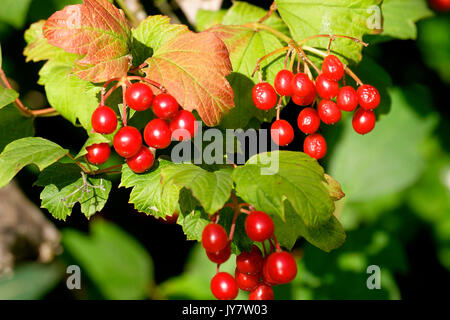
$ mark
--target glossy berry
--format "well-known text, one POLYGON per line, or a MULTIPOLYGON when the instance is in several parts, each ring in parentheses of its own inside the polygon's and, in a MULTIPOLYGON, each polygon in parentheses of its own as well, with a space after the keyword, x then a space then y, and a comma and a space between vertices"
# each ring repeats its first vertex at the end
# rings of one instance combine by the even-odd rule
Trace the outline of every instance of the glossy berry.
POLYGON ((231 254, 231 247, 229 242, 225 247, 225 248, 221 250, 216 252, 212 252, 206 251, 206 253, 210 261, 215 262, 213 263, 221 264, 227 261, 229 258, 231 254))
POLYGON ((220 300, 231 300, 235 299, 238 293, 238 287, 236 282, 232 275, 228 273, 224 272, 219 272, 212 278, 210 286, 212 292, 215 297, 220 300))
POLYGON ((269 110, 276 106, 277 100, 277 95, 275 90, 269 83, 265 82, 260 82, 253 87, 252 93, 252 97, 254 105, 259 109, 264 110, 269 110))
POLYGON ((317 78, 315 83, 317 92, 321 98, 329 100, 337 96, 339 91, 339 85, 337 81, 329 80, 322 72, 317 78))
POLYGON ((290 96, 292 93, 292 89, 291 82, 294 76, 292 72, 286 69, 283 69, 278 72, 275 78, 274 82, 274 86, 277 93, 282 96, 290 96))
POLYGON ((249 274, 241 273, 237 268, 235 271, 235 280, 239 288, 244 291, 251 291, 256 288, 259 282, 260 275, 258 273, 256 274, 249 274))
POLYGON ((115 135, 113 140, 113 144, 116 151, 121 157, 128 158, 133 156, 141 149, 142 143, 142 138, 139 130, 134 127, 127 126, 121 128, 115 135))
POLYGON ((380 102, 380 95, 377 89, 374 87, 370 85, 362 85, 357 89, 357 93, 359 104, 363 109, 370 110, 377 108, 380 102))
POLYGON ((153 154, 148 147, 142 145, 139 151, 133 156, 126 159, 127 164, 132 171, 136 173, 142 173, 146 171, 151 168, 154 162, 154 156, 153 154))
POLYGON ((129 107, 134 110, 139 111, 143 111, 147 109, 151 106, 153 98, 153 93, 150 87, 143 83, 136 82, 126 89, 125 96, 126 102, 129 107))
POLYGON ((277 285, 278 283, 275 282, 271 277, 268 271, 267 256, 264 260, 261 277, 262 277, 262 279, 263 283, 269 286, 277 285))
POLYGON ((284 251, 280 252, 275 252, 269 255, 267 259, 267 267, 268 273, 271 279, 278 284, 283 284, 288 283, 294 279, 297 273, 297 265, 295 260, 291 254, 287 252, 284 251))
POLYGON ((106 106, 98 106, 93 113, 91 119, 92 128, 93 128, 95 132, 102 134, 111 134, 116 130, 118 122, 116 114, 113 109, 106 106))
POLYGON ((341 110, 349 112, 355 110, 358 104, 358 97, 356 92, 354 88, 350 86, 345 86, 340 89, 337 98, 337 104, 338 106, 341 110))
POLYGON ((108 143, 102 143, 98 144, 94 144, 87 147, 86 148, 87 152, 86 157, 87 161, 95 165, 99 165, 105 163, 109 158, 111 151, 110 147, 108 143))
POLYGON ((259 273, 262 269, 264 259, 260 250, 257 246, 253 245, 250 252, 245 251, 240 253, 236 258, 236 268, 242 273, 250 274, 254 274, 259 273))
POLYGON ((228 245, 228 241, 227 234, 225 230, 221 225, 214 223, 209 223, 204 229, 202 233, 202 244, 205 250, 211 252, 217 252, 222 250, 228 245))
POLYGON ((179 108, 179 106, 175 98, 169 94, 163 93, 162 94, 156 95, 153 100, 153 111, 156 116, 157 117, 163 119, 169 119, 176 115, 179 108))
POLYGON ((352 121, 352 123, 354 130, 358 133, 363 135, 368 133, 374 129, 376 121, 375 113, 372 111, 359 108, 354 114, 352 121))
POLYGON ((285 120, 275 120, 271 126, 271 135, 272 139, 277 145, 281 146, 285 146, 292 142, 294 138, 294 131, 291 125, 285 120))
POLYGON ((273 300, 274 298, 274 293, 272 287, 267 285, 263 283, 260 283, 254 290, 250 292, 249 296, 249 300, 273 300))
POLYGON ((322 122, 329 125, 337 123, 341 118, 341 111, 335 102, 331 100, 321 100, 318 106, 318 113, 320 118, 322 122))
POLYGON ((169 125, 171 132, 173 138, 178 141, 188 140, 194 137, 197 131, 197 126, 195 116, 191 112, 184 110, 180 110, 171 120, 169 125))
POLYGON ((334 81, 338 81, 343 77, 344 73, 344 67, 342 63, 339 58, 333 55, 328 55, 324 60, 322 66, 322 72, 326 78, 327 77, 330 80, 334 81))
POLYGON ((320 118, 317 111, 315 109, 311 108, 304 108, 299 114, 297 121, 298 126, 301 131, 306 134, 310 134, 314 133, 319 129, 320 123, 320 118))
POLYGON ((297 73, 293 78, 291 82, 292 91, 292 95, 295 95, 301 97, 310 97, 314 94, 315 95, 316 90, 314 84, 305 73, 297 73))
POLYGON ((309 95, 304 97, 293 95, 292 96, 292 101, 297 105, 302 106, 306 106, 311 105, 314 101, 316 97, 316 93, 315 90, 309 95))
POLYGON ((450 10, 450 0, 429 0, 429 3, 432 8, 437 11, 445 12, 450 10))
POLYGON ((245 229, 248 236, 251 240, 261 242, 266 240, 270 238, 273 234, 274 228, 274 224, 271 218, 267 213, 260 211, 253 211, 246 217, 245 224, 245 229))
POLYGON ((171 142, 171 131, 167 122, 161 119, 156 118, 150 121, 146 126, 144 130, 144 139, 148 146, 159 149, 165 148, 169 146, 171 142))
POLYGON ((159 221, 164 223, 167 224, 175 224, 177 222, 179 215, 177 212, 174 212, 171 216, 167 215, 163 218, 158 218, 159 221))
POLYGON ((326 154, 327 150, 327 146, 326 141, 322 135, 318 133, 313 133, 315 134, 310 135, 305 138, 304 143, 303 149, 305 153, 312 157, 312 158, 319 159, 323 158, 326 154))

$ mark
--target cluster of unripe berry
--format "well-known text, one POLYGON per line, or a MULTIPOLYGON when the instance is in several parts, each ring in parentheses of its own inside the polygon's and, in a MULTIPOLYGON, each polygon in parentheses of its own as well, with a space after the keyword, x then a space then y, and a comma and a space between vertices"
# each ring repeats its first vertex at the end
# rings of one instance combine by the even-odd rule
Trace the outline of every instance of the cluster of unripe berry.
MULTIPOLYGON (((169 94, 164 92, 154 96, 152 89, 146 84, 139 82, 135 82, 127 87, 125 94, 125 101, 127 106, 136 111, 144 111, 151 107, 156 118, 152 120, 146 125, 142 139, 140 131, 135 127, 125 125, 114 134, 113 145, 116 152, 125 159, 130 169, 137 173, 141 173, 146 171, 151 168, 154 162, 154 149, 162 149, 168 147, 173 139, 179 141, 193 137, 196 132, 195 116, 191 112, 184 110, 179 110, 179 106, 175 98, 169 94), (148 146, 143 145, 143 139, 148 146)), ((118 124, 117 116, 114 110, 107 106, 100 104, 92 115, 91 122, 94 131, 101 134, 111 134, 116 131, 118 124)), ((107 161, 111 152, 108 142, 107 143, 94 144, 86 148, 87 152, 86 158, 91 163, 97 165, 102 164, 107 161)))
POLYGON ((291 254, 281 250, 273 234, 274 230, 274 224, 269 215, 261 211, 251 211, 246 218, 245 223, 245 229, 248 236, 251 240, 262 243, 265 254, 254 244, 250 252, 241 252, 236 258, 236 267, 234 276, 226 272, 219 272, 220 265, 229 259, 231 252, 230 244, 231 240, 222 226, 216 223, 210 223, 204 229, 202 235, 202 244, 210 261, 214 262, 218 265, 217 272, 211 281, 210 287, 213 294, 217 299, 224 300, 230 300, 235 299, 238 294, 239 289, 249 292, 249 300, 273 300, 274 296, 272 286, 291 282, 296 277, 297 271, 297 265, 295 260, 291 254), (267 239, 270 244, 270 252, 266 252, 264 243, 267 239), (275 243, 275 247, 272 242, 272 237, 275 243))
MULTIPOLYGON (((284 69, 278 72, 274 81, 274 86, 266 82, 260 82, 254 86, 252 94, 253 102, 258 109, 267 110, 274 108, 277 104, 278 97, 277 92, 281 96, 291 97, 295 104, 301 106, 311 106, 301 110, 298 116, 297 123, 300 130, 309 136, 305 137, 303 149, 305 153, 316 159, 320 159, 324 157, 327 151, 327 145, 323 136, 318 132, 321 122, 331 126, 341 120, 342 111, 350 112, 355 110, 352 123, 355 131, 360 134, 366 134, 373 130, 376 120, 373 110, 380 104, 380 95, 375 87, 365 84, 359 86, 357 90, 350 86, 339 87, 339 82, 344 76, 345 68, 339 58, 333 55, 329 55, 323 60, 322 71, 314 81, 305 73, 299 72, 294 75, 290 70, 284 69), (316 108, 312 107, 318 94, 320 99, 316 108)), ((294 130, 288 121, 276 118, 271 127, 271 135, 274 142, 281 146, 285 146, 292 142, 294 135, 294 130)))

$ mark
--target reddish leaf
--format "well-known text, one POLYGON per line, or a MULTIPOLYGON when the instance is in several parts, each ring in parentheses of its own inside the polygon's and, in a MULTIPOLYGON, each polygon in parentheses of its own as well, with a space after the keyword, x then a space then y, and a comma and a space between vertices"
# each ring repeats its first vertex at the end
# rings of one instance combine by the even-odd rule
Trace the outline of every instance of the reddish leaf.
POLYGON ((231 64, 226 46, 216 35, 207 32, 203 33, 188 32, 179 35, 159 47, 151 58, 147 59, 148 67, 144 69, 147 77, 162 84, 177 100, 184 109, 191 111, 195 109, 206 125, 213 126, 219 123, 223 115, 234 107, 234 93, 229 83, 225 77, 231 72, 231 64))
POLYGON ((84 0, 84 4, 67 6, 62 10, 56 12, 48 19, 43 28, 45 36, 50 44, 63 49, 68 52, 78 54, 83 57, 75 63, 74 71, 80 78, 94 82, 102 82, 115 77, 121 77, 127 72, 129 65, 129 48, 130 28, 123 12, 115 7, 106 0, 84 0))

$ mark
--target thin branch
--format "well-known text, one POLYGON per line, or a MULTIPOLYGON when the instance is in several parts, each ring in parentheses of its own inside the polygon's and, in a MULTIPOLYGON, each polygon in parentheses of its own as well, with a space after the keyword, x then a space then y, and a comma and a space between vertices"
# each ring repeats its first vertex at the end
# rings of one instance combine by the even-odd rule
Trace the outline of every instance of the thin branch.
POLYGON ((268 19, 278 8, 276 2, 274 1, 271 5, 269 10, 266 14, 266 15, 262 17, 262 18, 258 20, 258 23, 261 23, 268 19))

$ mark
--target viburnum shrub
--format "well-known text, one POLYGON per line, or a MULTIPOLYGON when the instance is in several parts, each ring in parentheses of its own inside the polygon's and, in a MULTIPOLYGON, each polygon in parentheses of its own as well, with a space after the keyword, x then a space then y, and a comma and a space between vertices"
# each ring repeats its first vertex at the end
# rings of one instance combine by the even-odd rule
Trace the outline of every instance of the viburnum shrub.
POLYGON ((24 52, 27 61, 45 61, 39 72, 39 84, 44 86, 50 108, 36 110, 25 107, 1 68, 0 76, 7 88, 0 88, 0 108, 15 102, 23 121, 43 116, 61 116, 86 130, 86 141, 77 154, 47 139, 29 136, 10 141, 0 154, 0 187, 6 186, 23 167, 34 163, 40 171, 35 185, 42 188, 41 203, 55 218, 65 220, 77 204, 88 218, 104 208, 112 187, 111 176, 120 175, 118 187, 131 188, 129 201, 139 211, 167 221, 177 221, 189 240, 201 241, 209 260, 218 266, 211 280, 211 292, 218 299, 235 299, 240 290, 249 293, 249 300, 274 299, 273 287, 294 281, 303 273, 298 267, 299 253, 291 250, 299 236, 326 252, 340 247, 345 240, 345 232, 334 214, 335 202, 344 196, 339 183, 326 173, 318 161, 327 154, 327 133, 320 129, 345 119, 352 120, 354 131, 363 135, 372 131, 376 123, 375 111, 383 99, 376 87, 361 80, 351 68, 361 60, 364 34, 380 33, 380 29, 369 27, 365 21, 371 17, 369 6, 380 5, 378 0, 359 1, 346 11, 347 19, 327 19, 327 34, 314 34, 312 30, 323 30, 324 17, 339 17, 342 10, 326 0, 307 5, 301 0, 276 0, 268 12, 238 0, 219 21, 198 21, 199 32, 192 32, 186 25, 170 24, 170 18, 161 15, 151 16, 132 26, 122 11, 106 0, 85 0, 82 4, 68 6, 44 20, 32 24, 25 34, 27 45, 24 52), (274 144, 292 149, 254 153, 241 162, 237 156, 246 150, 228 139, 228 129, 259 128, 267 122, 274 144), (281 119, 281 110, 287 105, 298 114, 296 128, 291 125, 296 119, 281 119), (220 265, 230 259, 236 260, 234 273, 220 271, 220 265), (302 18, 305 6, 315 12, 315 18, 305 22, 302 18), (206 142, 213 138, 228 140, 212 148, 206 142), (176 161, 176 156, 182 153, 189 161, 176 161), (209 152, 208 161, 199 161, 198 152, 204 157, 209 152), (297 143, 296 137, 303 138, 303 150, 297 143))

